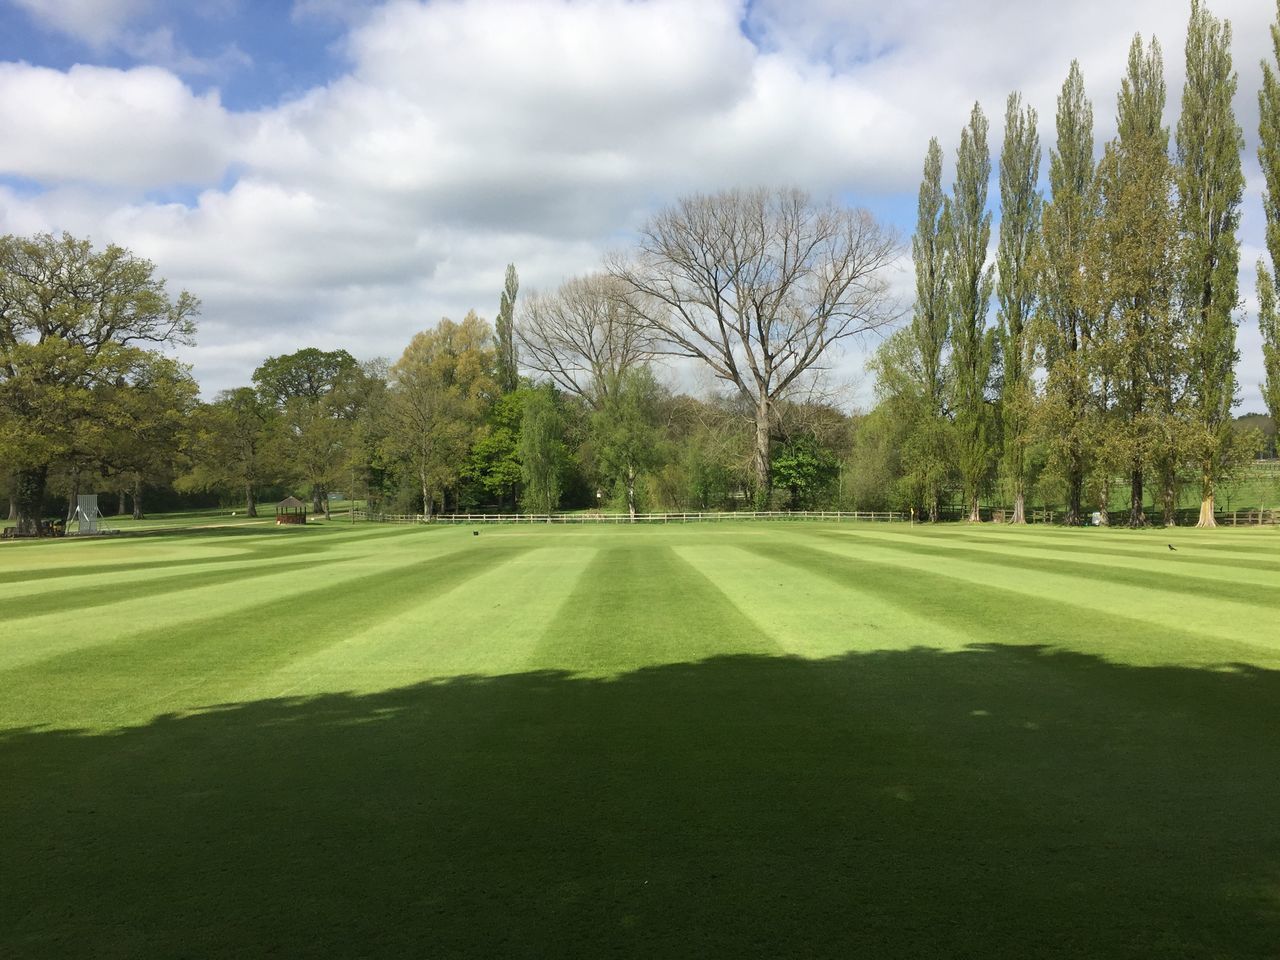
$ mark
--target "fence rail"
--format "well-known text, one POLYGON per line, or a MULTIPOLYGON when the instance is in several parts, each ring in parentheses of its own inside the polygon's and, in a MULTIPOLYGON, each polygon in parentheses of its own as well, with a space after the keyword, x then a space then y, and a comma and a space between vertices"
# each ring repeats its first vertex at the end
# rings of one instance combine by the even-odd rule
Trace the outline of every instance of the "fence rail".
POLYGON ((1280 525, 1280 510, 1271 509, 1267 510, 1240 510, 1227 513, 1216 513, 1216 519, 1219 525, 1232 526, 1247 526, 1280 525))
POLYGON ((633 519, 629 514, 592 512, 555 514, 435 514, 428 518, 422 514, 394 515, 355 510, 354 519, 377 522, 408 524, 435 523, 461 524, 502 523, 598 524, 615 523, 678 523, 747 520, 805 520, 902 522, 907 517, 900 512, 831 511, 703 512, 674 512, 637 514, 633 519))

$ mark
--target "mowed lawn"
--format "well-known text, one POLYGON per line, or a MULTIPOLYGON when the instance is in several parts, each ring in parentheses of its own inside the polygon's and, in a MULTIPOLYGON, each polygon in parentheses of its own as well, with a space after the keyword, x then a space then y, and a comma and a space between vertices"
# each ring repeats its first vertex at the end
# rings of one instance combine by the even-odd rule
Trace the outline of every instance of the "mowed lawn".
POLYGON ((459 957, 1276 958, 1280 953, 1280 530, 1148 531, 827 525, 795 522, 643 527, 357 527, 265 528, 0 546, 0 957, 459 957))

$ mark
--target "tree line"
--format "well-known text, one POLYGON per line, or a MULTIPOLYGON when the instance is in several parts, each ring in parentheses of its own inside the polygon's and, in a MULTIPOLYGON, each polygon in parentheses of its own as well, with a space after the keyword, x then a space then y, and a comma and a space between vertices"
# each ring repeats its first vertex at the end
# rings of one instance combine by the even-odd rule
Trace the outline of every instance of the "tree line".
MULTIPOLYGON (((880 402, 874 413, 881 446, 900 452, 887 470, 901 499, 935 520, 944 497, 958 488, 971 519, 978 519, 979 497, 995 485, 1008 493, 1015 522, 1023 521, 1029 484, 1056 489, 1068 523, 1080 523, 1089 509, 1109 523, 1115 487, 1128 488, 1127 507, 1120 517, 1131 526, 1145 525, 1148 492, 1164 523, 1173 524, 1182 486, 1195 486, 1201 503, 1198 526, 1213 526, 1216 492, 1263 444, 1260 435, 1236 429, 1240 241, 1244 136, 1232 109, 1239 80, 1232 64, 1230 23, 1214 17, 1200 0, 1192 0, 1185 50, 1186 79, 1176 128, 1165 125, 1166 85, 1159 41, 1135 36, 1116 103, 1116 136, 1096 155, 1093 112, 1078 62, 1072 63, 1057 102, 1056 141, 1049 151, 1047 195, 1040 192, 1041 154, 1036 113, 1015 91, 1007 100, 998 174, 1001 217, 990 262, 992 219, 986 198, 991 172, 987 118, 977 104, 960 136, 950 194, 943 189, 943 155, 935 138, 926 152, 912 252, 916 273, 916 299, 911 321, 889 339, 876 356, 880 402)), ((1280 411, 1280 342, 1272 271, 1280 266, 1280 94, 1275 63, 1263 63, 1260 134, 1270 268, 1260 259, 1257 270, 1266 380, 1262 392, 1273 422, 1280 411)), ((1280 62, 1280 26, 1272 26, 1273 51, 1280 62)))
MULTIPOLYGON (((1193 0, 1186 48, 1187 78, 1177 130, 1164 126, 1166 92, 1159 45, 1135 38, 1117 102, 1117 136, 1095 153, 1093 110, 1075 62, 1061 90, 1044 194, 1036 112, 1015 93, 1008 98, 997 178, 1001 216, 992 249, 988 121, 977 104, 961 134, 950 192, 943 188, 944 156, 936 138, 927 147, 911 253, 917 278, 913 310, 903 318, 889 291, 889 275, 903 252, 895 235, 866 212, 790 189, 731 190, 682 198, 646 221, 631 248, 553 290, 522 295, 515 266, 507 267, 492 325, 474 311, 415 333, 398 359, 358 362, 348 351, 308 348, 263 360, 242 385, 203 402, 189 370, 164 351, 193 341, 200 302, 186 291, 171 296, 152 264, 113 244, 102 250, 69 235, 0 238, 0 466, 19 531, 35 534, 58 498, 109 490, 139 518, 148 489, 239 500, 252 517, 262 496, 299 491, 322 513, 335 489, 391 512, 584 508, 894 507, 937 521, 958 498, 970 520, 980 520, 982 501, 1010 503, 1014 521, 1026 520, 1028 496, 1064 505, 1067 523, 1081 523, 1092 505, 1105 520, 1119 488, 1128 488, 1127 523, 1145 524, 1147 497, 1171 523, 1183 485, 1200 491, 1200 523, 1212 525, 1216 492, 1260 446, 1234 419, 1243 134, 1234 116, 1230 27, 1193 0), (827 377, 832 348, 849 337, 886 333, 873 361, 878 401, 868 413, 848 414, 827 377), (708 385, 696 396, 665 386, 654 367, 675 356, 708 385)), ((1270 266, 1257 265, 1268 409, 1274 423, 1280 398, 1280 333, 1273 276, 1280 258, 1280 32, 1272 28, 1277 64, 1263 64, 1261 147, 1270 266)))

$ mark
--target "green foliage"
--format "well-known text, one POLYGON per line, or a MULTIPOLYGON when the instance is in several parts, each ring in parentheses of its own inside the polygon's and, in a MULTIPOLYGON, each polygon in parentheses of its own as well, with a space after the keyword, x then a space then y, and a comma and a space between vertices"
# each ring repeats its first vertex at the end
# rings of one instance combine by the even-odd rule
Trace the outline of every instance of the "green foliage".
POLYGON ((1171 494, 1176 475, 1179 412, 1183 399, 1185 337, 1176 303, 1180 261, 1177 211, 1173 202, 1175 171, 1168 155, 1169 131, 1163 124, 1165 85, 1160 47, 1154 39, 1146 49, 1138 36, 1131 45, 1128 68, 1118 100, 1118 138, 1107 146, 1100 171, 1103 205, 1101 260, 1106 272, 1101 279, 1109 315, 1102 341, 1107 368, 1114 373, 1114 391, 1107 411, 1109 442, 1119 445, 1130 482, 1129 526, 1144 525, 1144 481, 1149 471, 1156 471, 1164 494, 1171 494))
POLYGON ((639 508, 639 493, 642 479, 659 464, 661 457, 659 418, 664 392, 647 367, 636 367, 623 372, 604 394, 600 407, 592 417, 591 432, 596 456, 604 481, 622 493, 628 513, 634 517, 639 508))
POLYGON ((995 353, 995 331, 987 327, 988 308, 993 288, 992 268, 986 264, 992 217, 986 206, 991 167, 988 142, 988 123, 979 104, 974 105, 968 125, 962 130, 952 197, 946 201, 944 216, 949 243, 946 260, 947 289, 952 341, 951 377, 955 430, 955 455, 970 519, 978 519, 978 498, 991 469, 995 426, 988 396, 995 353))
POLYGON ((471 311, 460 324, 444 318, 435 328, 417 333, 390 372, 393 379, 388 404, 388 428, 385 438, 385 453, 401 463, 418 488, 424 513, 431 514, 437 495, 443 500, 444 492, 456 486, 468 461, 468 449, 482 428, 485 413, 497 393, 491 330, 488 324, 471 311))
POLYGON ((1100 216, 1100 193, 1095 171, 1092 103, 1086 98, 1079 64, 1074 60, 1057 101, 1056 144, 1050 153, 1049 178, 1051 197, 1043 212, 1041 245, 1035 264, 1039 290, 1039 308, 1035 322, 1039 347, 1046 370, 1043 398, 1033 415, 1032 432, 1047 449, 1049 475, 1060 479, 1067 507, 1065 521, 1073 525, 1083 521, 1083 483, 1092 463, 1092 428, 1096 423, 1101 391, 1107 389, 1105 374, 1096 364, 1095 345, 1101 322, 1101 298, 1096 285, 1096 238, 1100 216))
POLYGON ((1280 271, 1280 75, 1280 0, 1276 0, 1277 20, 1271 26, 1272 58, 1262 63, 1263 81, 1259 93, 1259 161, 1263 176, 1263 204, 1266 224, 1265 234, 1271 265, 1269 271, 1260 257, 1257 268, 1257 293, 1260 305, 1259 320, 1263 341, 1265 380, 1261 390, 1273 421, 1280 422, 1280 317, 1277 312, 1274 278, 1280 271))
POLYGON ((509 394, 519 388, 519 360, 514 327, 514 311, 519 286, 518 275, 514 264, 508 264, 504 278, 504 287, 495 324, 496 353, 495 358, 495 377, 500 393, 509 394))
POLYGON ((1235 118, 1232 104, 1237 84, 1230 51, 1231 27, 1209 15, 1200 0, 1193 0, 1186 44, 1186 82, 1177 133, 1178 195, 1182 250, 1181 297, 1187 330, 1191 446, 1200 471, 1205 514, 1200 521, 1212 525, 1214 487, 1229 461, 1238 455, 1230 410, 1237 398, 1235 367, 1238 361, 1235 312, 1239 299, 1238 288, 1240 207, 1245 184, 1241 161, 1244 135, 1235 118))
POLYGON ((805 434, 788 440, 773 457, 773 485, 789 491, 791 509, 812 509, 829 489, 839 473, 839 463, 831 450, 821 445, 813 435, 805 434))
POLYGON ((468 478, 477 482, 485 492, 501 502, 516 491, 522 479, 522 469, 519 454, 520 431, 525 401, 532 391, 529 387, 497 396, 489 412, 487 420, 471 446, 466 474, 468 478))
POLYGON ((184 291, 171 300, 152 263, 112 244, 97 252, 87 240, 45 234, 28 237, 0 236, 0 459, 18 475, 16 504, 20 531, 36 533, 49 469, 62 462, 78 471, 83 464, 99 464, 113 435, 119 445, 123 434, 110 428, 116 422, 140 435, 159 425, 151 422, 127 423, 129 415, 168 415, 155 405, 143 412, 144 399, 135 394, 161 361, 148 346, 191 342, 200 302, 184 291))
POLYGON ((291 477, 309 487, 313 511, 328 513, 327 489, 339 482, 354 438, 354 426, 365 390, 363 372, 355 359, 345 350, 323 351, 313 348, 304 348, 291 354, 269 358, 253 372, 253 381, 264 401, 272 405, 280 418, 280 429, 272 433, 272 441, 278 446, 274 453, 291 477))
POLYGON ((522 506, 525 512, 549 515, 559 507, 563 476, 566 466, 566 452, 564 442, 564 424, 555 391, 549 387, 539 387, 529 391, 524 401, 518 451, 524 485, 522 506))
POLYGON ((1005 121, 1005 135, 1000 164, 1001 217, 998 250, 998 338, 1002 375, 1001 403, 1004 470, 1013 487, 1016 521, 1021 523, 1027 476, 1027 453, 1034 402, 1031 374, 1034 364, 1034 340, 1031 327, 1040 287, 1035 273, 1040 234, 1042 201, 1037 187, 1040 169, 1040 146, 1036 129, 1037 115, 1032 107, 1022 108, 1020 95, 1013 93, 1008 98, 1005 121))

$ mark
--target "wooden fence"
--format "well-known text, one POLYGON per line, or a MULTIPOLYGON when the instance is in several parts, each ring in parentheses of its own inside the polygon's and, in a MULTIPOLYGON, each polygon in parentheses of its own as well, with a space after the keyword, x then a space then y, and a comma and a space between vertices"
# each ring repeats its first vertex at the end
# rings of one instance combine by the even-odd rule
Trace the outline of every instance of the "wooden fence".
POLYGON ((1267 510, 1240 510, 1227 513, 1216 513, 1216 519, 1219 525, 1230 526, 1247 526, 1280 525, 1280 510, 1271 509, 1267 510))
POLYGON ((405 524, 435 523, 460 524, 504 523, 509 524, 574 524, 669 523, 712 522, 743 520, 806 520, 903 522, 907 517, 899 512, 828 511, 708 512, 678 512, 637 514, 634 519, 625 513, 588 512, 553 514, 436 514, 428 518, 421 514, 395 515, 356 510, 354 514, 356 520, 405 524))

